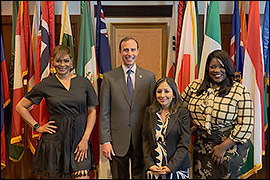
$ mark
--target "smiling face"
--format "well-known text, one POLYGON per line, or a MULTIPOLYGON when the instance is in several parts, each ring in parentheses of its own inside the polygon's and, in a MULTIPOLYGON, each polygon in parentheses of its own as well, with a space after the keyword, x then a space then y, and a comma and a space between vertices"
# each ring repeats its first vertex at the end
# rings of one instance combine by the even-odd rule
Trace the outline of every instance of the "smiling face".
POLYGON ((121 55, 124 65, 128 67, 129 68, 133 67, 137 59, 138 53, 139 53, 139 49, 137 48, 137 44, 134 40, 130 39, 132 40, 124 41, 121 43, 121 50, 119 51, 121 55))
POLYGON ((171 87, 170 87, 166 81, 164 81, 164 82, 160 84, 158 88, 156 90, 156 98, 158 102, 159 102, 163 109, 168 109, 174 97, 173 91, 171 87))
POLYGON ((72 66, 72 60, 69 55, 65 55, 63 58, 55 59, 53 62, 53 64, 56 70, 57 74, 58 74, 62 76, 64 76, 68 74, 69 73, 72 66))
POLYGON ((212 79, 215 84, 219 84, 225 80, 227 78, 226 71, 222 62, 220 62, 222 61, 216 58, 214 58, 210 61, 209 68, 209 75, 211 79, 212 79))

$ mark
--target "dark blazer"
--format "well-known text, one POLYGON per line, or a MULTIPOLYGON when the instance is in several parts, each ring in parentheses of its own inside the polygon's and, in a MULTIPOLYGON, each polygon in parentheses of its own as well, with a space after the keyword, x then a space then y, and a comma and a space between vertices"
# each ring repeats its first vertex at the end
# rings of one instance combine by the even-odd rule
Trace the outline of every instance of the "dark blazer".
POLYGON ((152 103, 153 95, 153 91, 156 81, 154 73, 143 69, 137 66, 135 74, 135 86, 133 98, 132 102, 130 101, 128 91, 122 66, 120 66, 104 74, 101 86, 99 101, 100 99, 100 111, 99 130, 100 143, 111 142, 115 153, 118 156, 124 156, 128 151, 130 145, 131 137, 134 151, 138 153, 142 154, 142 124, 144 116, 145 109, 152 103))
MULTIPOLYGON (((166 133, 165 142, 166 140, 167 158, 168 162, 167 166, 172 172, 176 172, 176 171, 185 169, 190 167, 191 165, 188 152, 190 141, 190 118, 189 111, 185 108, 179 108, 176 113, 172 114, 169 120, 166 133)), ((148 170, 150 166, 155 165, 156 159, 155 150, 154 152, 155 146, 155 137, 157 118, 158 118, 155 112, 151 112, 149 106, 146 110, 145 115, 143 126, 143 150, 146 170, 148 170)))

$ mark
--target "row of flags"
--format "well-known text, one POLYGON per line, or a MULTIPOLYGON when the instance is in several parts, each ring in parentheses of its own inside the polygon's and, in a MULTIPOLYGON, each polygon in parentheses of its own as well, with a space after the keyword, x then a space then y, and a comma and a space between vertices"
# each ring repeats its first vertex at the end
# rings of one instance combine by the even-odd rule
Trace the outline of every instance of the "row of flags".
MULTIPOLYGON (((6 158, 4 114, 4 109, 8 104, 12 104, 10 108, 10 120, 8 136, 8 153, 9 159, 16 162, 20 161, 23 156, 25 148, 25 142, 34 155, 37 144, 37 140, 41 135, 34 131, 30 127, 26 128, 23 120, 15 110, 15 106, 19 101, 32 87, 38 83, 44 78, 50 76, 55 71, 51 64, 53 51, 55 44, 55 28, 54 1, 35 1, 34 12, 32 27, 32 32, 31 32, 28 1, 13 1, 12 23, 12 37, 10 77, 7 77, 6 65, 4 51, 4 47, 1 34, 1 88, 4 87, 1 93, 1 169, 6 166, 6 158), (9 91, 12 94, 9 96, 9 91)), ((75 68, 74 45, 68 7, 68 1, 62 1, 62 11, 60 39, 59 44, 67 45, 71 50, 73 57, 74 72, 90 79, 98 94, 98 77, 102 78, 102 74, 111 69, 111 60, 106 25, 101 3, 99 0, 97 4, 97 10, 96 41, 94 38, 94 30, 91 18, 91 3, 88 1, 81 1, 81 28, 77 64, 75 68), (98 46, 94 46, 96 42, 98 46)), ((49 115, 46 109, 46 103, 44 99, 39 106, 34 105, 30 108, 30 112, 34 118, 41 125, 46 123, 49 115)), ((98 120, 97 120, 91 136, 94 152, 97 166, 99 162, 98 120)))
MULTIPOLYGON (((51 64, 52 53, 55 43, 54 1, 36 1, 34 12, 33 22, 31 34, 28 5, 28 1, 13 1, 13 13, 12 37, 10 79, 8 86, 4 72, 5 57, 3 56, 2 34, 1 38, 1 87, 6 87, 1 93, 1 111, 8 105, 12 104, 13 108, 11 109, 12 119, 8 134, 9 158, 14 161, 20 161, 24 152, 24 122, 13 109, 24 93, 23 86, 27 85, 28 91, 45 77, 49 76, 53 71, 51 64), (5 93, 10 87, 10 97, 5 93)), ((251 147, 246 165, 243 170, 241 178, 248 178, 262 168, 262 156, 265 152, 264 133, 268 127, 266 105, 265 86, 269 84, 269 1, 265 5, 264 20, 262 32, 260 28, 259 1, 249 1, 249 10, 248 29, 246 24, 245 1, 235 1, 234 5, 230 51, 230 55, 235 71, 236 80, 247 86, 252 95, 255 112, 255 124, 251 147)), ((218 1, 205 1, 204 27, 203 32, 204 38, 201 55, 200 53, 198 15, 198 6, 196 1, 179 1, 177 5, 174 1, 168 49, 166 76, 174 78, 181 93, 188 84, 195 79, 204 77, 204 71, 207 55, 215 49, 221 49, 221 33, 218 1)), ((107 30, 101 2, 97 0, 96 39, 94 37, 94 28, 91 13, 91 3, 87 1, 81 1, 81 26, 77 64, 73 71, 90 79, 97 93, 104 72, 111 70, 111 61, 107 30)), ((64 44, 70 47, 74 58, 74 45, 67 1, 62 1, 62 12, 60 40, 59 44, 64 44)), ((46 123, 47 113, 43 107, 47 104, 43 102, 39 107, 33 106, 31 112, 33 116, 40 120, 40 124, 46 123)), ((97 166, 99 162, 98 118, 91 137, 97 166)), ((27 134, 30 150, 34 153, 39 134, 35 134, 30 127, 27 134)), ((1 167, 5 167, 5 141, 1 141, 1 167)), ((3 113, 1 112, 1 140, 4 129, 3 113)), ((75 66, 75 57, 72 65, 75 66)))
MULTIPOLYGON (((251 140, 252 142, 248 157, 247 162, 242 171, 241 178, 245 179, 256 173, 262 168, 262 157, 265 153, 265 133, 268 127, 266 95, 265 89, 268 84, 269 87, 269 2, 265 2, 264 20, 263 26, 261 31, 260 22, 259 1, 249 1, 248 28, 246 22, 246 1, 234 1, 234 6, 230 47, 230 55, 233 66, 235 70, 235 80, 245 85, 251 93, 254 104, 255 120, 254 131, 251 140)), ((197 3, 193 1, 186 1, 183 6, 183 1, 179 1, 178 7, 184 7, 184 12, 178 9, 178 16, 175 12, 176 6, 174 2, 173 9, 173 15, 172 19, 169 39, 167 63, 166 76, 174 78, 178 86, 180 94, 190 82, 197 78, 204 78, 204 74, 205 66, 208 54, 214 50, 218 49, 222 49, 220 20, 219 9, 219 1, 206 1, 205 6, 202 53, 200 54, 198 19, 197 3), (176 29, 181 27, 181 35, 180 42, 176 37, 176 29)))

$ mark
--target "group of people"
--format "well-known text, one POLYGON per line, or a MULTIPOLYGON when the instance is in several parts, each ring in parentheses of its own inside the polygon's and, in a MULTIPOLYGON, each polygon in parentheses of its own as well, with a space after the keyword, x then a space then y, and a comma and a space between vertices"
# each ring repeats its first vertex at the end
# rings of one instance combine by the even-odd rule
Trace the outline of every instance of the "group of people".
POLYGON ((245 163, 250 144, 250 139, 254 124, 254 115, 251 95, 245 86, 233 80, 234 72, 230 57, 225 50, 216 50, 210 53, 207 59, 204 79, 197 79, 190 83, 180 95, 174 79, 167 77, 162 77, 156 81, 155 74, 136 65, 136 61, 139 53, 139 44, 134 37, 124 37, 119 44, 119 52, 123 61, 121 65, 110 71, 104 73, 99 95, 98 97, 89 79, 70 73, 73 63, 70 49, 64 45, 56 46, 53 53, 53 65, 56 70, 56 74, 43 79, 26 94, 16 106, 16 110, 33 129, 42 134, 37 146, 33 161, 33 167, 32 171, 36 174, 46 178, 62 178, 69 177, 78 179, 89 178, 91 172, 96 168, 91 143, 89 139, 96 121, 96 113, 99 113, 99 141, 102 146, 102 153, 109 161, 113 179, 164 179, 187 179, 191 177, 195 179, 203 179, 207 178, 218 179, 239 178, 242 168, 245 163), (29 107, 34 104, 38 105, 45 98, 48 111, 50 115, 48 122, 42 125, 37 123, 29 111, 29 107), (100 105, 100 111, 96 112, 96 105, 100 105), (189 152, 192 144, 192 153, 189 152), (192 166, 192 176, 190 171, 192 166))

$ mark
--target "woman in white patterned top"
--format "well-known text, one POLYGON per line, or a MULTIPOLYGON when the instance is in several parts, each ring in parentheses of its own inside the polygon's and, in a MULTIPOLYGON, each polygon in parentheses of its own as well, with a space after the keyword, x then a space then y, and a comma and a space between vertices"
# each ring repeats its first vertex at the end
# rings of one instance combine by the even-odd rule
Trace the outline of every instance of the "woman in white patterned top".
POLYGON ((190 116, 188 110, 183 106, 183 102, 180 97, 177 86, 172 78, 164 77, 157 81, 154 90, 154 102, 146 109, 143 125, 143 150, 146 169, 146 178, 151 179, 186 179, 189 177, 188 168, 192 166, 189 157, 188 150, 190 142, 190 116))
POLYGON ((193 151, 194 178, 197 179, 237 179, 241 174, 241 170, 246 161, 250 144, 250 138, 253 131, 254 121, 254 111, 251 96, 247 88, 243 85, 233 80, 234 76, 234 72, 230 57, 226 51, 222 50, 216 50, 209 54, 207 59, 204 79, 197 79, 190 83, 181 95, 190 112, 192 120, 196 129, 192 132, 195 137, 193 151))

